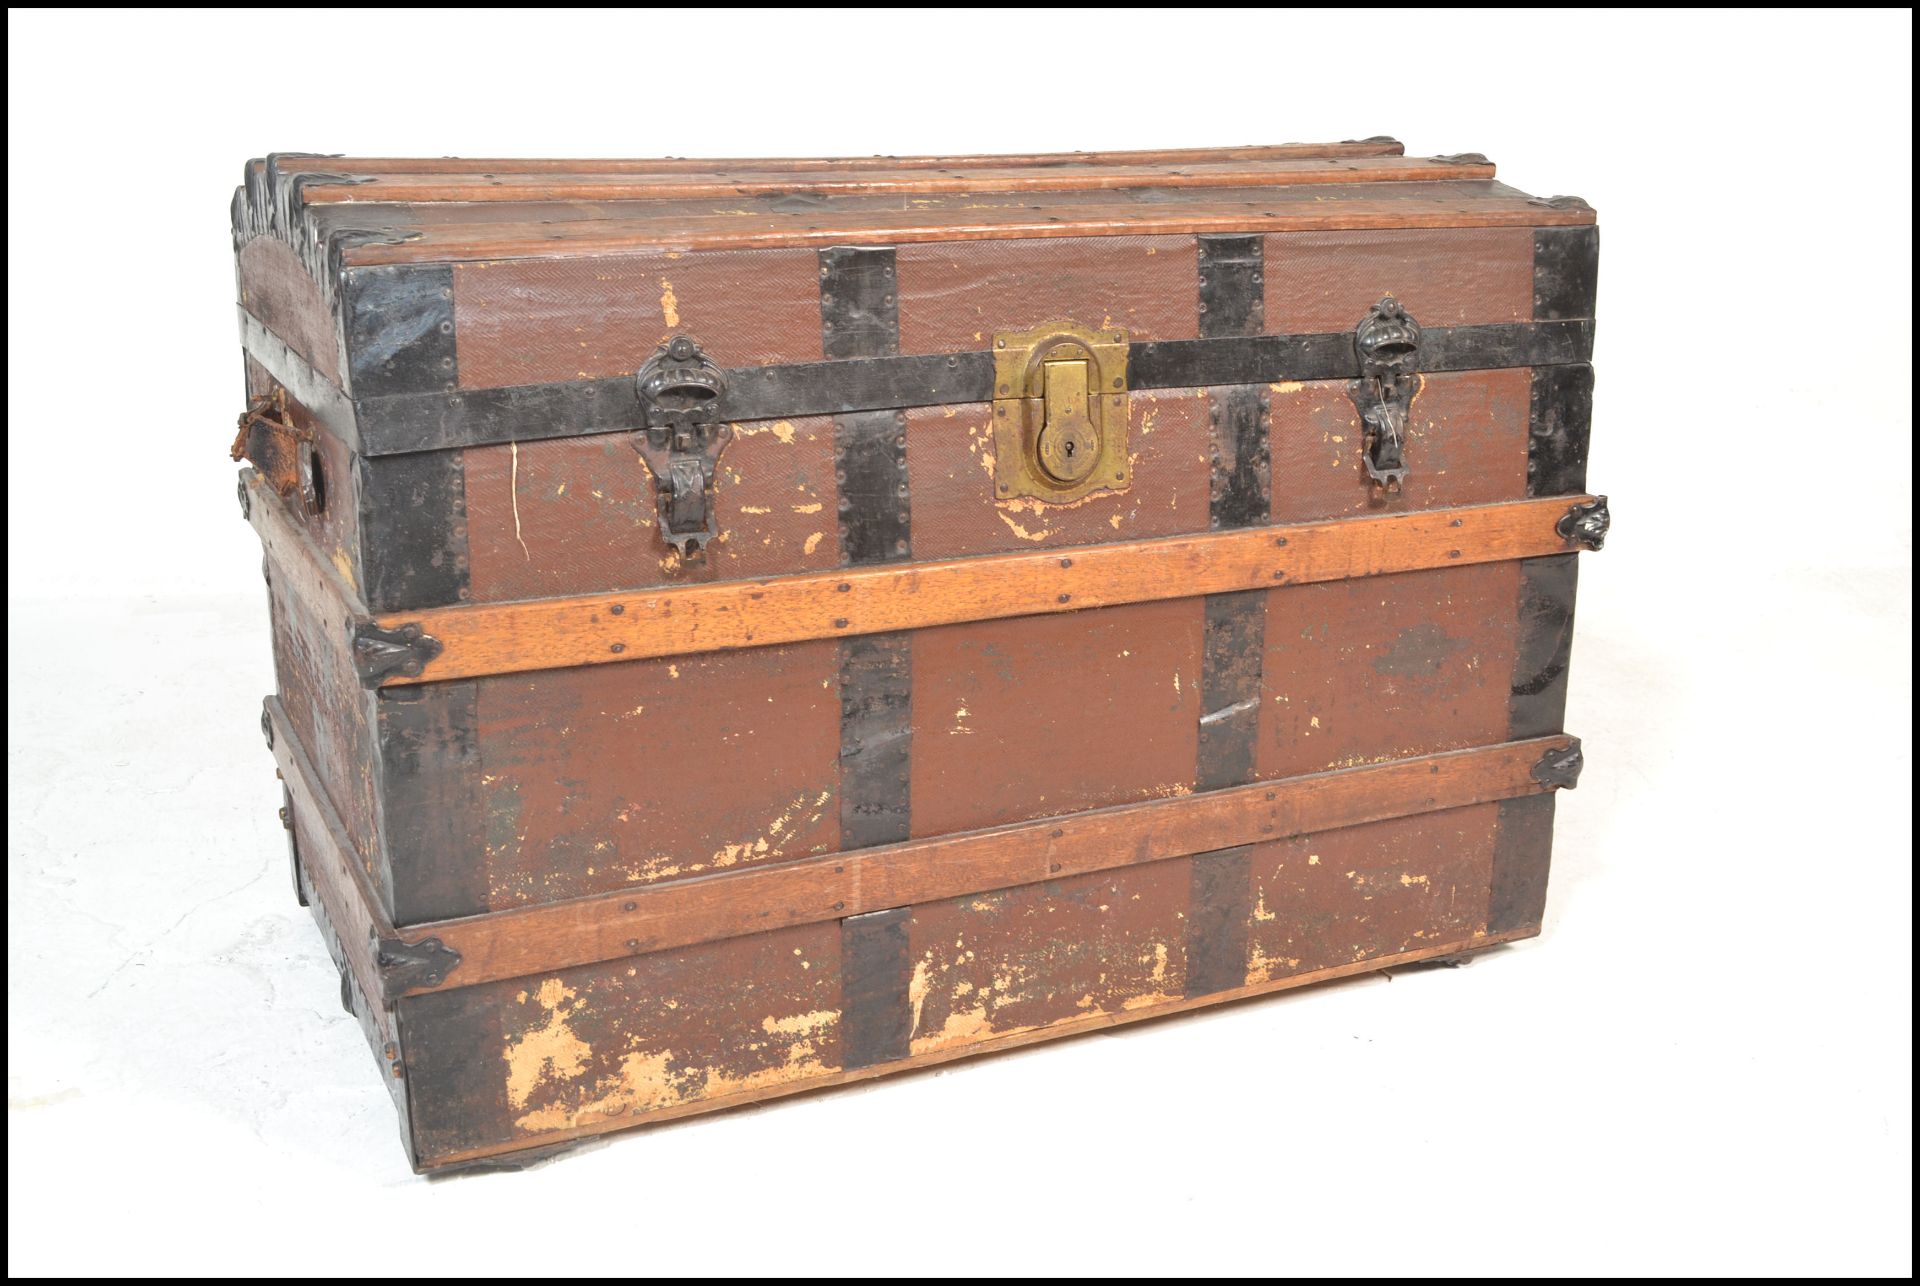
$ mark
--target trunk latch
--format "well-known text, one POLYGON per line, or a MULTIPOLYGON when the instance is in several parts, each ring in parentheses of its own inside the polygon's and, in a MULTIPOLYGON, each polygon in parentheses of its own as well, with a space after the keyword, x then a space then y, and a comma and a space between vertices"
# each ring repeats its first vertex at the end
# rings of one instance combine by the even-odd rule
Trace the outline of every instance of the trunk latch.
POLYGON ((994 423, 997 498, 1029 497, 1055 503, 1074 501, 1096 490, 1125 488, 1128 468, 1127 337, 1124 331, 1097 331, 1059 321, 1024 332, 996 335, 994 342, 995 374, 994 423))
POLYGON ((722 421, 727 386, 724 373, 703 354, 692 338, 682 335, 664 343, 635 376, 646 425, 632 436, 633 444, 654 475, 663 538, 686 558, 696 557, 719 535, 713 491, 719 456, 731 439, 733 426, 722 421))
POLYGON ((1363 422, 1363 463, 1369 479, 1387 495, 1397 494, 1408 472, 1403 454, 1412 401, 1421 387, 1417 368, 1421 335, 1419 326, 1393 296, 1386 296, 1361 321, 1355 331, 1355 348, 1362 376, 1350 385, 1350 394, 1363 422))

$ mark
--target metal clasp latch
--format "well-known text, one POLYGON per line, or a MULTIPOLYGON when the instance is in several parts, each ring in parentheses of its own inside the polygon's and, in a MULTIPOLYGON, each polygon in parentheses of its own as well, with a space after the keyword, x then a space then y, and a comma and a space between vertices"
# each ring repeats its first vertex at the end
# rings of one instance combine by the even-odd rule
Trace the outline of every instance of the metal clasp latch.
POLYGON ((1417 369, 1421 329, 1394 297, 1386 296, 1361 321, 1355 331, 1355 346, 1362 376, 1350 384, 1350 394, 1364 424, 1364 465, 1369 478, 1388 495, 1397 494, 1407 473, 1403 452, 1411 404, 1421 385, 1417 369))
POLYGON ((635 376, 646 425, 632 436, 633 444, 654 475, 662 530, 665 540, 687 558, 697 557, 719 535, 713 493, 718 459, 734 433, 731 424, 722 421, 727 386, 724 373, 703 354, 692 338, 682 335, 665 342, 635 376))
POLYGON ((1123 489, 1128 467, 1127 336, 1124 331, 1096 331, 1068 322, 1054 322, 1024 332, 995 335, 995 485, 999 498, 1026 496, 1057 503, 1072 501, 1099 489, 1123 489))

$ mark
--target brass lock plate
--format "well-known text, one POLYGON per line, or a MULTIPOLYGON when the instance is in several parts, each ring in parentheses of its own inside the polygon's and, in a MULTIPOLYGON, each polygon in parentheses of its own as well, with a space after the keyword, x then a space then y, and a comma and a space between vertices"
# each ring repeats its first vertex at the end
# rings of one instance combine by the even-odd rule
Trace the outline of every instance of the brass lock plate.
POLYGON ((1128 336, 1123 330, 1096 330, 1064 321, 1045 324, 1024 332, 996 334, 994 341, 995 375, 994 422, 996 495, 1001 499, 1028 497, 1051 503, 1068 503, 1100 490, 1123 490, 1128 484, 1128 336))

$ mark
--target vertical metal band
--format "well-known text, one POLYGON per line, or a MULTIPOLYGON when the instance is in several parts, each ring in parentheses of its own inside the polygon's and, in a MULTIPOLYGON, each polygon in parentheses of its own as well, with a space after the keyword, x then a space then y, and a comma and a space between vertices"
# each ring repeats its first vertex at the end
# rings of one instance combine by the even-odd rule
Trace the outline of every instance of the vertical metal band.
POLYGON ((1249 846, 1193 855, 1187 918, 1187 962, 1184 995, 1193 998, 1246 985, 1252 909, 1252 889, 1249 846))
MULTIPOLYGON (((864 411, 835 417, 835 450, 840 542, 844 562, 857 565, 904 560, 911 556, 910 519, 904 411, 864 411)), ((819 252, 823 352, 828 359, 895 356, 899 352, 894 250, 890 248, 835 247, 819 252)))
MULTIPOLYGON (((1264 642, 1264 593, 1251 591, 1209 596, 1206 601, 1201 711, 1196 786, 1205 791, 1251 781, 1258 719, 1264 642)), ((1270 512, 1267 392, 1261 384, 1210 389, 1211 465, 1210 527, 1218 531, 1265 524, 1270 512)), ((1198 240, 1199 328, 1203 338, 1257 334, 1264 326, 1263 238, 1259 236, 1200 236, 1198 240)))
POLYGON ((904 841, 910 837, 911 661, 910 635, 901 632, 843 639, 840 652, 841 721, 840 726, 840 819, 842 848, 853 849, 904 841))
POLYGON ((1206 596, 1205 613, 1202 695, 1195 785, 1198 790, 1216 790, 1252 781, 1263 675, 1266 592, 1254 590, 1206 596))
MULTIPOLYGON (((1215 790, 1252 781, 1262 685, 1266 594, 1258 590, 1207 596, 1205 603, 1202 697, 1195 782, 1198 790, 1215 790)), ((1203 996, 1245 985, 1252 907, 1249 846, 1195 855, 1191 860, 1187 937, 1186 997, 1203 996)), ((1210 528, 1223 531, 1265 524, 1270 516, 1269 396, 1264 384, 1209 389, 1210 447, 1210 528)), ((1264 237, 1256 236, 1198 236, 1199 334, 1204 338, 1257 335, 1264 331, 1264 237)))
MULTIPOLYGON (((907 633, 893 633, 846 640, 841 647, 840 815, 843 847, 856 848, 905 840, 910 834, 911 642, 907 633)), ((905 412, 871 411, 835 416, 835 462, 842 561, 853 566, 901 561, 911 557, 905 412)), ((892 248, 834 247, 819 252, 823 352, 830 359, 897 355, 899 349, 895 254, 892 248)))
POLYGON ((1254 336, 1264 332, 1263 237, 1259 235, 1203 235, 1198 237, 1199 332, 1202 337, 1254 336))
POLYGON ((376 732, 382 848, 390 865, 391 915, 396 927, 481 913, 489 909, 480 787, 483 773, 477 734, 477 686, 473 680, 384 689, 372 694, 376 732))
POLYGON ((910 999, 909 936, 910 908, 902 907, 845 918, 841 922, 842 1015, 841 1020, 842 1066, 850 1070, 905 1058, 910 1054, 912 1011, 910 999))
POLYGON ((1556 791, 1504 801, 1499 804, 1487 930, 1490 934, 1538 927, 1543 919, 1549 874, 1556 791))
MULTIPOLYGON (((1233 529, 1265 523, 1270 511, 1268 422, 1269 402, 1265 386, 1256 384, 1214 389, 1209 392, 1212 465, 1210 515, 1212 529, 1233 529)), ((1199 330, 1202 338, 1221 338, 1259 334, 1264 327, 1263 238, 1258 236, 1200 236, 1198 240, 1199 330)))

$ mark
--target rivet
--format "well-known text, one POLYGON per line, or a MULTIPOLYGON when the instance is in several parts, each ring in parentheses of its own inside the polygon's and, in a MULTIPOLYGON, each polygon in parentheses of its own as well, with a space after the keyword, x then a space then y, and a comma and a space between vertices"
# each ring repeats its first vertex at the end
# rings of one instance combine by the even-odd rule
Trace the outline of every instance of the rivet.
POLYGON ((440 365, 444 369, 451 369, 454 363, 452 357, 446 357, 441 359, 440 365))
POLYGON ((619 615, 623 614, 625 610, 624 605, 620 604, 615 604, 610 606, 609 610, 611 615, 619 615))
POLYGON ((639 940, 635 939, 628 939, 626 945, 628 950, 636 953, 639 949, 639 940))
POLYGON ((629 901, 623 904, 623 910, 627 912, 634 912, 637 908, 637 902, 629 901))
POLYGON ((843 582, 836 586, 837 592, 849 592, 851 588, 850 583, 843 582))
POLYGON ((1072 565, 1072 558, 1062 558, 1059 565, 1063 568, 1070 568, 1072 565))
POLYGON ((616 654, 624 652, 626 648, 625 643, 615 643, 610 646, 610 652, 616 654))
POLYGON ((1006 346, 1006 341, 1003 339, 996 339, 996 347, 1004 349, 1006 346))
POLYGON ((1071 596, 1065 593, 1058 595, 1057 602, 1064 604, 1070 601, 1071 596))
POLYGON ((444 321, 439 324, 439 329, 442 334, 452 334, 453 326, 450 321, 444 321))
POLYGON ((849 623, 848 618, 836 618, 833 623, 835 629, 843 629, 848 627, 849 623))
POLYGON ((903 539, 895 541, 895 553, 904 554, 908 552, 908 543, 903 539))

